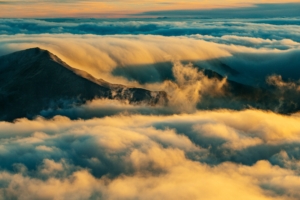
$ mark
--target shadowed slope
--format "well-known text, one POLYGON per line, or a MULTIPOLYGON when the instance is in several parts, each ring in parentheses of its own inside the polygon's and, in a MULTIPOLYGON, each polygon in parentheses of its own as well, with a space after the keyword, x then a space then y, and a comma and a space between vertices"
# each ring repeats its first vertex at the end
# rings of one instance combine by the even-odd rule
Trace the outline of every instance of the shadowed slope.
POLYGON ((167 102, 167 97, 165 92, 153 92, 139 88, 128 88, 124 86, 111 84, 103 80, 98 80, 85 72, 72 68, 48 51, 37 48, 32 48, 0 57, 0 119, 9 121, 22 117, 27 117, 31 118, 38 114, 42 109, 54 109, 71 106, 75 104, 81 104, 87 101, 96 98, 102 98, 126 100, 132 103, 146 103, 152 105, 167 102))

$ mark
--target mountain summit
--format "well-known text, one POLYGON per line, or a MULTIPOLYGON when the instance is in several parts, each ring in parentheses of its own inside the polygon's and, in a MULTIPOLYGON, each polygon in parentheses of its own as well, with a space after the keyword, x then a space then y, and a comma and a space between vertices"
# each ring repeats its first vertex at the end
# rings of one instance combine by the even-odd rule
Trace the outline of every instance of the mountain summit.
POLYGON ((71 67, 49 51, 38 48, 31 48, 0 57, 0 120, 4 120, 11 121, 17 118, 24 117, 32 118, 37 115, 43 110, 48 109, 58 109, 82 104, 87 101, 99 98, 126 100, 132 103, 144 103, 152 105, 167 103, 167 94, 162 91, 154 92, 139 88, 131 88, 121 85, 111 84, 101 79, 100 80, 85 72, 71 67))

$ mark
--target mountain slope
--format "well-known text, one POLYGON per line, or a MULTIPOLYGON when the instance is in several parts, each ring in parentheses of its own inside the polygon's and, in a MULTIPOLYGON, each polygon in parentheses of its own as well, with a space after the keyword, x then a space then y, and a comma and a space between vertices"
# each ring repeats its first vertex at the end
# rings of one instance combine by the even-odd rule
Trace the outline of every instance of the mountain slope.
POLYGON ((128 88, 124 86, 111 84, 102 80, 98 80, 85 72, 72 68, 48 51, 37 48, 32 48, 0 57, 0 120, 6 120, 10 121, 22 117, 27 117, 31 118, 39 114, 40 111, 48 108, 54 109, 71 106, 75 104, 81 104, 87 101, 96 98, 102 98, 126 100, 132 103, 146 103, 151 105, 167 103, 167 96, 165 92, 153 92, 139 88, 128 88))
MULTIPOLYGON (((251 108, 266 110, 272 110, 272 111, 284 114, 288 114, 300 111, 300 91, 297 87, 297 84, 293 82, 290 83, 279 83, 279 85, 267 83, 265 87, 260 86, 256 86, 256 87, 244 84, 231 80, 227 79, 226 84, 222 87, 223 92, 218 95, 203 95, 201 100, 198 105, 197 104, 198 109, 229 109, 240 110, 244 109, 251 108), (283 87, 279 86, 282 84, 283 87)), ((200 69, 207 78, 212 79, 222 80, 224 77, 216 72, 209 69, 204 69, 200 69)))

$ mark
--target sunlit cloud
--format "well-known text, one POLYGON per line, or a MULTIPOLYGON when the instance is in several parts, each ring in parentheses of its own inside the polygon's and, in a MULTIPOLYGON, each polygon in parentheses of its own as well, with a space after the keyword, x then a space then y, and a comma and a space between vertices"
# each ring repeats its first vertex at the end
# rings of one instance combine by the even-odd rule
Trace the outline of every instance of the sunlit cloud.
POLYGON ((102 78, 110 82, 115 83, 134 85, 146 83, 151 83, 151 77, 156 82, 162 82, 165 78, 172 79, 172 62, 179 61, 191 62, 195 65, 204 68, 212 69, 227 76, 233 80, 245 82, 248 84, 257 84, 257 80, 264 84, 267 76, 275 74, 281 75, 284 79, 291 78, 299 80, 299 73, 291 70, 297 67, 299 50, 299 43, 289 40, 263 40, 258 38, 225 36, 220 38, 197 35, 190 37, 168 37, 148 35, 119 35, 109 36, 58 34, 42 34, 36 35, 2 35, 0 41, 0 51, 2 55, 15 51, 38 46, 55 54, 71 66, 88 72, 97 78, 102 78), (220 66, 223 63, 238 72, 242 72, 238 77, 231 74, 225 69, 220 66), (140 70, 138 76, 132 70, 140 70), (261 46, 257 46, 257 41, 259 41, 261 46), (243 76, 246 72, 248 76, 243 76), (284 47, 282 50, 280 46, 284 47))
MULTIPOLYGON (((85 71, 98 79, 103 79, 111 83, 122 84, 127 86, 145 88, 152 91, 164 91, 168 94, 170 110, 166 110, 165 113, 193 112, 197 109, 227 108, 240 110, 251 107, 271 110, 282 113, 296 112, 299 108, 297 103, 300 97, 299 88, 300 73, 296 70, 299 63, 299 43, 289 40, 266 40, 257 38, 225 36, 221 38, 197 35, 189 37, 171 37, 148 35, 118 35, 110 36, 59 34, 33 34, 31 35, 3 35, 0 40, 0 52, 4 54, 19 50, 35 47, 46 49, 55 54, 72 67, 85 71), (267 100, 264 92, 258 92, 255 96, 243 93, 236 87, 228 84, 227 80, 254 87, 258 86, 263 88, 270 87, 268 93, 272 99, 267 100), (212 70, 222 75, 221 79, 210 79, 202 73, 204 69, 212 70), (286 48, 282 50, 275 48, 282 45, 286 48), (256 45, 259 40, 261 46, 256 45)), ((52 116, 60 112, 43 111, 44 116, 52 116)), ((79 117, 83 114, 68 115, 67 116, 79 117)), ((62 111, 61 114, 72 112, 72 109, 68 111, 62 111)), ((111 113, 118 113, 119 110, 111 113)))
POLYGON ((245 199, 297 199, 300 195, 297 188, 300 183, 297 171, 300 167, 297 163, 298 156, 297 151, 300 142, 299 115, 286 116, 255 110, 237 112, 221 110, 199 112, 187 115, 159 116, 124 115, 88 120, 77 120, 73 121, 65 117, 56 117, 50 120, 45 120, 41 118, 31 121, 24 119, 20 119, 14 123, 0 122, 1 160, 0 179, 2 183, 0 187, 1 195, 6 198, 16 198, 25 196, 29 199, 54 198, 97 198, 104 197, 108 199, 148 199, 153 197, 169 199, 180 199, 186 197, 208 199, 236 196, 245 199), (215 187, 221 188, 217 195, 215 192, 215 187), (225 182, 227 187, 221 187, 225 182), (188 190, 184 187, 189 184, 188 190))

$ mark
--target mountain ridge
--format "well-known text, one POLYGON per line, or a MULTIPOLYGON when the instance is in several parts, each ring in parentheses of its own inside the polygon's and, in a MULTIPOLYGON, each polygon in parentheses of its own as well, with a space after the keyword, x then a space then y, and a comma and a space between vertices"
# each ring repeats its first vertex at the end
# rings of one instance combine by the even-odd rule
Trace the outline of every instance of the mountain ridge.
POLYGON ((129 88, 123 85, 111 84, 103 80, 95 78, 86 72, 73 68, 68 65, 55 55, 48 51, 37 47, 16 52, 6 55, 0 57, 0 111, 5 114, 0 115, 0 119, 11 121, 17 118, 24 117, 32 118, 37 115, 42 110, 51 108, 56 109, 63 107, 68 107, 85 103, 87 101, 99 98, 104 98, 122 100, 126 100, 133 104, 144 103, 151 105, 163 104, 167 104, 167 94, 162 91, 151 91, 140 88, 129 88))

